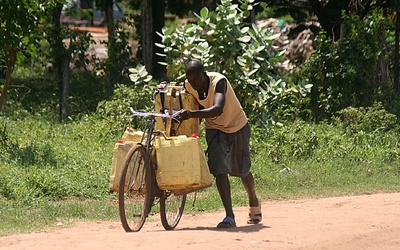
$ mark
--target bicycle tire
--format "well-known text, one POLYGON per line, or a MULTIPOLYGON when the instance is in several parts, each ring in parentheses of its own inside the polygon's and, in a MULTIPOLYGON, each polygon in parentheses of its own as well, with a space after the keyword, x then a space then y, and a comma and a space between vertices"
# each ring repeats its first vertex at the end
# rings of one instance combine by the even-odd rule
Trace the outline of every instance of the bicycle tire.
POLYGON ((121 175, 119 190, 119 211, 122 224, 126 232, 136 232, 140 230, 144 224, 152 205, 152 189, 153 189, 151 180, 152 176, 151 172, 153 171, 150 165, 150 161, 146 162, 146 150, 142 145, 138 144, 129 150, 125 158, 124 166, 121 175))
POLYGON ((160 205, 160 212, 161 220, 163 227, 167 230, 173 230, 178 224, 182 216, 184 208, 186 201, 186 194, 182 195, 176 195, 171 191, 167 191, 163 190, 162 192, 161 190, 160 205))

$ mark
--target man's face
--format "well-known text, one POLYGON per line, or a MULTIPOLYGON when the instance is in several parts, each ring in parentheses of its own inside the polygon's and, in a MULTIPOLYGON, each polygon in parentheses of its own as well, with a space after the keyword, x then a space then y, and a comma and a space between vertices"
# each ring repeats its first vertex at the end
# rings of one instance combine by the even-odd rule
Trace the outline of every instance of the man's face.
POLYGON ((187 77, 187 79, 193 88, 198 91, 205 92, 207 89, 207 80, 205 76, 205 72, 200 72, 198 73, 193 73, 189 75, 185 76, 187 77))

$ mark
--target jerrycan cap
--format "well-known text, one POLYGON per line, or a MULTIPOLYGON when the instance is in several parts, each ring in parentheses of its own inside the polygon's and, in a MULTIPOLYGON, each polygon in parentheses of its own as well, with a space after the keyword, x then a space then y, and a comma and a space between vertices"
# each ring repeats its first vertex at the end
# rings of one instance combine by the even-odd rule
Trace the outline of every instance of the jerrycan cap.
POLYGON ((198 138, 198 134, 194 133, 192 134, 191 134, 190 138, 198 138))
POLYGON ((161 89, 165 89, 165 88, 167 84, 167 82, 165 81, 163 81, 156 87, 161 90, 161 89))

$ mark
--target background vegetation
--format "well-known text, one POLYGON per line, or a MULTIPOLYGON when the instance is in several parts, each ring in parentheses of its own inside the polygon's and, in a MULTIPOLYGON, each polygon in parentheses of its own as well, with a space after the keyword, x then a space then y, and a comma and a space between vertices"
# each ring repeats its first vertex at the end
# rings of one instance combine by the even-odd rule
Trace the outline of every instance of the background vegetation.
MULTIPOLYGON (((269 0, 253 7, 252 1, 235 2, 224 0, 187 15, 193 20, 187 26, 175 21, 158 32, 163 40, 157 44, 167 66, 167 80, 181 80, 184 64, 191 56, 204 60, 209 69, 224 72, 234 85, 252 123, 251 153, 258 194, 263 200, 400 191, 399 98, 396 87, 396 8, 391 5, 385 5, 362 16, 348 11, 339 15, 345 35, 339 40, 322 29, 315 40, 317 45, 311 58, 283 75, 281 69, 287 59, 274 43, 275 37, 271 29, 255 27, 248 18, 253 10, 259 10, 258 18, 276 17, 289 22, 296 21, 296 14, 283 12, 269 0)), ((68 99, 68 115, 65 120, 60 119, 60 84, 49 31, 33 22, 28 33, 17 33, 24 43, 1 41, 2 45, 12 46, 16 49, 15 66, 8 91, 7 100, 0 113, 0 235, 68 224, 87 219, 118 220, 117 195, 108 193, 109 178, 114 144, 121 136, 127 126, 140 130, 144 120, 128 115, 130 105, 138 110, 152 110, 154 105, 151 95, 160 78, 150 75, 130 46, 132 38, 137 39, 136 24, 126 22, 113 34, 119 39, 113 44, 117 60, 100 60, 87 51, 93 40, 90 34, 77 32, 64 27, 61 35, 69 41, 68 54, 71 60, 68 99)), ((222 207, 215 187, 197 193, 196 202, 192 193, 185 211, 195 213, 207 212, 222 207)), ((246 195, 238 179, 232 178, 232 188, 235 206, 247 205, 246 195)), ((5 91, 8 51, 0 50, 1 67, 0 90, 5 91)), ((299 23, 318 19, 308 7, 299 23)), ((138 12, 129 1, 123 1, 133 14, 138 12)), ((26 0, 20 3, 36 3, 26 0)))

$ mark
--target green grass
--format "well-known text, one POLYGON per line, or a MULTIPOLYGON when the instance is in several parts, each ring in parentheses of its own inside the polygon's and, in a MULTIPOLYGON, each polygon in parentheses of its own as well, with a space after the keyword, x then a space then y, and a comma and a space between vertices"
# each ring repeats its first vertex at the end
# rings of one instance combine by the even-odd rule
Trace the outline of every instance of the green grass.
MULTIPOLYGON (((110 121, 88 117, 62 124, 45 116, 26 114, 9 117, 0 116, 0 218, 0 235, 25 232, 71 224, 78 220, 119 220, 116 194, 108 194, 109 177, 114 143, 122 136, 122 132, 110 121)), ((320 197, 352 195, 380 192, 400 192, 400 159, 399 130, 395 128, 378 132, 350 131, 342 124, 315 124, 298 121, 288 123, 281 127, 268 127, 268 130, 254 127, 251 145, 253 165, 252 169, 256 184, 257 193, 263 200, 274 199, 294 199, 304 197, 320 197)), ((184 212, 193 213, 204 213, 214 211, 222 207, 215 185, 209 188, 190 195, 184 212)), ((246 194, 238 178, 231 178, 234 206, 247 206, 246 194)), ((159 212, 157 205, 152 211, 159 212)))

